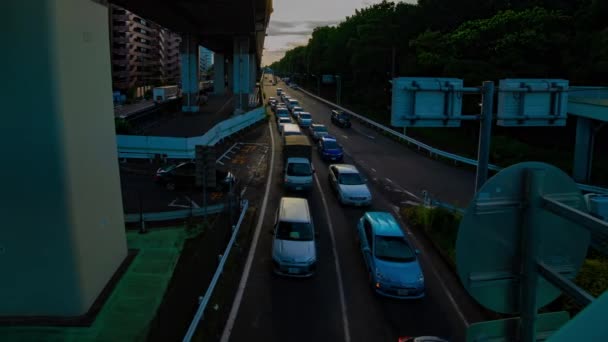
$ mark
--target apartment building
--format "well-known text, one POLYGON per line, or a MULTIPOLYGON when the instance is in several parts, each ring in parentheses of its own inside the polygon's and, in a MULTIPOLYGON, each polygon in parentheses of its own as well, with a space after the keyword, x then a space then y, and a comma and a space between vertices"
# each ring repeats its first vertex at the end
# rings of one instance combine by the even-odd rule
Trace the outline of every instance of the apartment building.
POLYGON ((214 57, 214 53, 210 50, 206 48, 201 46, 200 48, 199 46, 199 71, 201 75, 201 79, 208 75, 207 74, 208 69, 213 66, 214 57))
POLYGON ((126 92, 132 89, 136 89, 136 96, 142 96, 144 91, 157 84, 178 84, 180 75, 179 46, 181 39, 179 35, 168 30, 129 11, 112 4, 109 8, 110 29, 112 60, 112 77, 114 90, 120 90, 126 92))

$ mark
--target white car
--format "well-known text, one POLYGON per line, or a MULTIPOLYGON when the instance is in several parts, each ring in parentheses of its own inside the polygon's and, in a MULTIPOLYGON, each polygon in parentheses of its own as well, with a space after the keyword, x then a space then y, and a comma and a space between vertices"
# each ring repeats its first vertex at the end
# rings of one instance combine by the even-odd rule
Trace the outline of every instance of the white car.
POLYGON ((355 166, 346 164, 334 164, 329 166, 329 181, 331 186, 337 194, 339 202, 344 205, 367 206, 371 205, 372 201, 372 196, 364 178, 358 171, 355 166))
POLYGON ((312 123, 312 115, 308 112, 298 112, 297 117, 298 125, 303 128, 308 128, 312 123))

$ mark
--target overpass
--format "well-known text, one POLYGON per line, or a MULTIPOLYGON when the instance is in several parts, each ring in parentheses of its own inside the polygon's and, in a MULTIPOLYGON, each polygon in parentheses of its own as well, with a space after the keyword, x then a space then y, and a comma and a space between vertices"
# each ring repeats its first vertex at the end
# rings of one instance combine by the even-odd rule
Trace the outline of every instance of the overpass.
MULTIPOLYGON (((1 95, 5 109, 2 127, 5 156, 13 167, 3 170, 3 176, 11 180, 4 186, 1 204, 4 228, 0 240, 0 267, 10 281, 0 282, 0 318, 7 317, 14 321, 39 317, 47 322, 51 319, 81 317, 86 314, 127 257, 127 253, 113 112, 108 7, 107 0, 37 0, 33 1, 11 1, 0 6, 6 19, 0 34, 9 48, 4 51, 5 79, 10 80, 1 95)), ((197 45, 202 44, 221 54, 216 67, 218 91, 222 93, 225 73, 234 93, 239 94, 241 110, 248 105, 246 99, 254 91, 266 28, 272 8, 271 0, 171 0, 117 0, 115 3, 182 34, 185 38, 182 50, 184 111, 197 111, 198 75, 197 45)))

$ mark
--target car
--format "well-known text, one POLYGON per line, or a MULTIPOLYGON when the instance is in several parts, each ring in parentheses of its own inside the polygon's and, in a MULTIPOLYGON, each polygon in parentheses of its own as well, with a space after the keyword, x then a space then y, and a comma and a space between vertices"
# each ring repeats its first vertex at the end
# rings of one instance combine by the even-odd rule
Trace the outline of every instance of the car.
POLYGON ((317 142, 320 138, 329 134, 326 126, 322 124, 318 124, 314 123, 309 126, 309 133, 314 141, 317 142))
POLYGON ((291 111, 292 115, 296 115, 293 113, 297 112, 301 112, 304 111, 302 107, 300 106, 294 106, 291 111))
POLYGON ((415 337, 403 336, 398 338, 398 342, 450 342, 447 340, 439 337, 433 336, 423 336, 415 337))
POLYGON ((275 101, 277 100, 276 97, 271 97, 273 96, 269 97, 268 98, 268 102, 275 101))
POLYGON ((276 109, 277 104, 277 100, 275 99, 273 99, 268 101, 269 105, 270 106, 272 111, 275 111, 276 109))
POLYGON ((339 202, 343 205, 368 206, 372 204, 372 196, 365 179, 359 172, 355 166, 347 164, 333 164, 329 166, 329 182, 332 188, 337 194, 339 202))
POLYGON ((289 117, 280 117, 279 119, 278 117, 277 125, 279 133, 281 133, 285 124, 293 124, 293 122, 291 118, 289 117))
POLYGON ((318 150, 320 155, 323 160, 332 161, 337 161, 339 162, 343 160, 343 149, 341 145, 337 142, 336 138, 332 136, 327 135, 320 138, 318 144, 318 150))
POLYGON ((383 296, 400 299, 418 299, 425 297, 425 286, 423 273, 418 258, 419 252, 412 247, 402 229, 393 216, 387 212, 366 212, 360 219, 357 225, 357 237, 366 267, 371 288, 378 294, 383 296))
POLYGON ((283 89, 281 88, 277 88, 276 90, 276 94, 277 96, 281 96, 283 92, 283 89))
MULTIPOLYGON (((171 191, 179 189, 186 189, 196 187, 196 164, 193 162, 182 162, 184 163, 175 164, 160 168, 156 172, 154 178, 156 183, 165 186, 166 189, 171 191)), ((214 190, 226 192, 230 190, 236 183, 236 177, 231 172, 218 169, 216 169, 216 177, 217 183, 214 190)))
POLYGON ((290 96, 283 92, 281 95, 281 101, 284 103, 286 103, 289 98, 291 98, 290 96))
POLYGON ((292 89, 297 90, 299 87, 297 84, 293 83, 292 83, 289 85, 292 89))
POLYGON ((312 123, 312 116, 310 113, 306 112, 298 112, 297 117, 297 121, 299 126, 303 128, 308 128, 312 123))
POLYGON ((342 111, 336 110, 332 110, 331 113, 331 121, 332 123, 341 127, 347 128, 351 127, 350 116, 342 111))
POLYGON ((283 197, 280 201, 276 216, 273 230, 272 255, 273 271, 277 274, 292 277, 310 277, 315 273, 317 264, 317 253, 315 229, 309 207, 308 202, 305 198, 283 197))
POLYGON ((277 106, 276 112, 275 113, 277 120, 280 118, 284 117, 289 118, 290 116, 289 112, 287 108, 283 106, 277 106))

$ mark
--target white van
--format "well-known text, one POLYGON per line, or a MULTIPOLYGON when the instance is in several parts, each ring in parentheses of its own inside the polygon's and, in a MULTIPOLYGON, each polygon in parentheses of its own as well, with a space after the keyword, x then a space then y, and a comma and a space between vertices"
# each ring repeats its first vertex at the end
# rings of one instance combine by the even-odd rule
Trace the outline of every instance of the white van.
POLYGON ((282 197, 280 203, 276 216, 273 232, 272 259, 274 272, 278 274, 293 277, 307 277, 311 276, 315 273, 317 262, 316 239, 314 226, 307 199, 304 198, 282 197))

